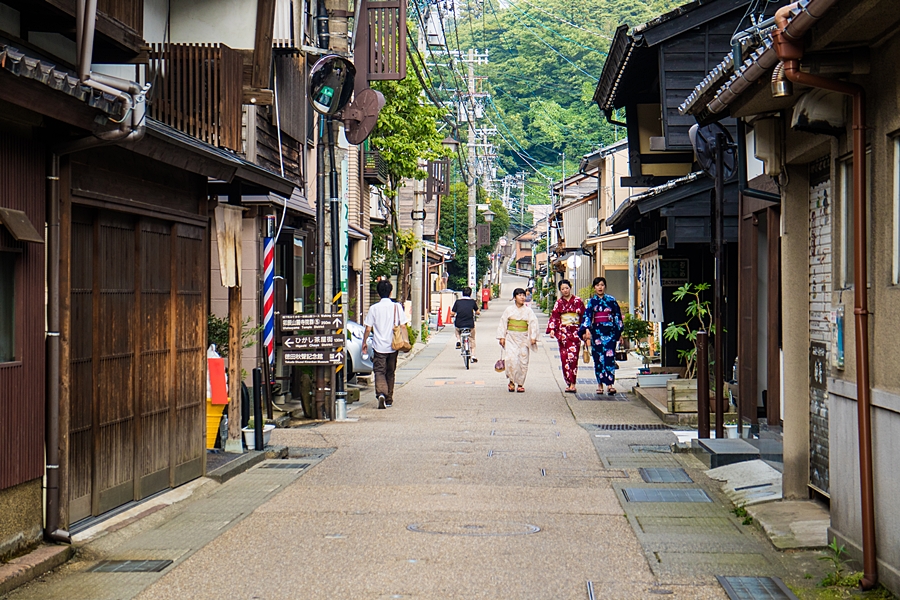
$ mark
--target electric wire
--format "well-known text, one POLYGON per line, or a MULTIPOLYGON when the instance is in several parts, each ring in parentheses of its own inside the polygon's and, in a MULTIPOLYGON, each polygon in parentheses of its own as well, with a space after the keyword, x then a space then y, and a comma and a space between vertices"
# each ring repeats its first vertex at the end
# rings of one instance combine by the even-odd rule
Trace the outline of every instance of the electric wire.
MULTIPOLYGON (((568 26, 585 32, 594 35, 604 38, 608 40, 612 40, 612 37, 604 33, 597 31, 588 29, 561 18, 552 13, 533 4, 527 0, 518 0, 523 2, 532 8, 568 26)), ((510 4, 513 4, 512 0, 508 0, 510 4)))
POLYGON ((553 29, 541 23, 535 19, 525 11, 519 7, 514 2, 510 2, 510 6, 522 13, 525 17, 534 22, 539 26, 544 29, 560 38, 576 45, 591 52, 599 54, 605 57, 609 54, 584 45, 577 41, 567 37, 553 29))

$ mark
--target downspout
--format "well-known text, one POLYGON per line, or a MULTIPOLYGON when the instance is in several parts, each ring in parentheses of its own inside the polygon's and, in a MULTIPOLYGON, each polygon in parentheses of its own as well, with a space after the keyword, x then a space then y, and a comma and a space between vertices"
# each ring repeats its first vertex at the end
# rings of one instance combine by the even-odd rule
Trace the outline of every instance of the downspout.
POLYGON ((61 517, 60 510, 59 474, 61 341, 60 336, 60 183, 60 156, 106 145, 137 141, 144 136, 145 99, 149 84, 142 87, 137 83, 90 72, 96 14, 97 0, 78 0, 76 31, 77 69, 79 78, 83 84, 115 96, 122 101, 124 111, 118 129, 96 133, 91 136, 52 147, 48 158, 47 175, 47 337, 46 348, 47 418, 45 434, 46 454, 46 476, 45 537, 54 541, 71 543, 70 532, 60 528, 61 517))
POLYGON ((805 11, 788 24, 788 17, 794 5, 781 8, 776 13, 777 30, 772 34, 778 58, 784 63, 784 72, 787 79, 795 83, 848 95, 852 98, 853 135, 854 245, 854 301, 859 441, 860 478, 862 522, 863 568, 862 589, 869 590, 878 584, 875 530, 871 418, 868 324, 867 255, 866 207, 865 94, 861 86, 805 73, 799 69, 804 50, 802 35, 835 0, 824 0, 810 3, 805 11), (791 25, 802 17, 804 26, 799 35, 792 35, 791 25))

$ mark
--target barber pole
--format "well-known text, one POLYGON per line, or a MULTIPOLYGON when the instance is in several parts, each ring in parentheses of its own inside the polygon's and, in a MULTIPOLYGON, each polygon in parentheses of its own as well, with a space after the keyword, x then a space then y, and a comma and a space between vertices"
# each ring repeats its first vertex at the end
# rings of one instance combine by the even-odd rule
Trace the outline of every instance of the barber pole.
POLYGON ((274 238, 266 237, 264 240, 264 343, 266 350, 269 364, 274 364, 274 252, 274 238))

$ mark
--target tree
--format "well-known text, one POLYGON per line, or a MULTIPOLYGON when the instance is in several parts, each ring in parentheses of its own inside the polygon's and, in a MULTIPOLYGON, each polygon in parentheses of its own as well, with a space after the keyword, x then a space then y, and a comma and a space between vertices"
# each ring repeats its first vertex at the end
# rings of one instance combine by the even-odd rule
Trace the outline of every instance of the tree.
MULTIPOLYGON (((441 114, 441 110, 431 104, 422 102, 422 88, 417 78, 409 76, 399 81, 379 81, 372 84, 373 89, 381 92, 385 98, 385 105, 380 112, 376 126, 369 138, 369 143, 379 151, 387 166, 389 186, 385 193, 391 201, 390 210, 391 215, 389 231, 374 231, 372 270, 373 275, 399 275, 398 296, 402 299, 408 296, 409 255, 417 243, 411 231, 401 231, 398 227, 396 197, 404 179, 423 179, 428 175, 419 165, 419 161, 433 159, 445 155, 446 151, 441 144, 443 138, 437 130, 437 120, 441 114)), ((418 60, 412 54, 407 61, 418 60)))

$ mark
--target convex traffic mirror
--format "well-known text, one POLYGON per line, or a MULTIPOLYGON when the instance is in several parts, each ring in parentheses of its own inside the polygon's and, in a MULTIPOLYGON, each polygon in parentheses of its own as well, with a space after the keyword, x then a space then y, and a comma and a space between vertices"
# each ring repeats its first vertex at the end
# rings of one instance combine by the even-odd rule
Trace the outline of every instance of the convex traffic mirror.
POLYGON ((348 59, 335 55, 326 55, 316 62, 310 72, 309 81, 309 97, 312 107, 319 113, 330 116, 340 112, 348 103, 353 93, 355 71, 355 67, 348 59))

